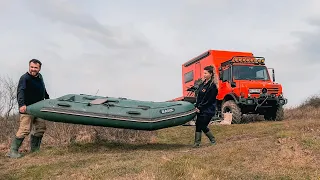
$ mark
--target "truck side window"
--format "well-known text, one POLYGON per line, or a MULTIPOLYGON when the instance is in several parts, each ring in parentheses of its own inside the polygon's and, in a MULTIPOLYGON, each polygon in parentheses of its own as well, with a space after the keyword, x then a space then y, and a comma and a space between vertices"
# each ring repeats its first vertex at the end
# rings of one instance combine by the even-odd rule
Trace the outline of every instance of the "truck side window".
POLYGON ((268 80, 268 75, 266 69, 263 69, 256 72, 256 78, 259 79, 268 80))
POLYGON ((193 80, 194 76, 193 71, 191 71, 184 74, 185 83, 187 83, 193 80))
POLYGON ((225 70, 224 69, 222 76, 222 81, 224 82, 225 81, 229 81, 230 79, 230 68, 229 68, 225 70))

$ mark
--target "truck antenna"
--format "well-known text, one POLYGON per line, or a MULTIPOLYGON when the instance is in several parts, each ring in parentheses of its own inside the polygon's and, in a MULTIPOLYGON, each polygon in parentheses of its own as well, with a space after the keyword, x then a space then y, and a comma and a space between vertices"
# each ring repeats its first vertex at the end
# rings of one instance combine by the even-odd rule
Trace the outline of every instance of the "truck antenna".
POLYGON ((98 89, 95 95, 97 95, 99 91, 99 89, 98 89))

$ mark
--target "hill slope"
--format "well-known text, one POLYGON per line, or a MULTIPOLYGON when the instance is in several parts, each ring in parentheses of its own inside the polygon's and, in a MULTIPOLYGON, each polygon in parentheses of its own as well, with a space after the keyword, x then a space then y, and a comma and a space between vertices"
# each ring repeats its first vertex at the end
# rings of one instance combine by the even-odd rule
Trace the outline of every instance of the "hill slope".
POLYGON ((203 135, 202 147, 195 149, 191 148, 194 136, 194 126, 182 126, 160 130, 154 142, 149 144, 116 144, 105 142, 90 144, 77 144, 65 147, 43 148, 41 152, 34 154, 27 154, 24 158, 15 160, 6 158, 2 152, 0 159, 0 177, 6 179, 52 179, 163 179, 270 179, 320 179, 320 119, 312 119, 308 120, 287 120, 280 122, 260 122, 228 126, 214 125, 210 126, 217 139, 217 145, 209 147, 207 138, 203 135))

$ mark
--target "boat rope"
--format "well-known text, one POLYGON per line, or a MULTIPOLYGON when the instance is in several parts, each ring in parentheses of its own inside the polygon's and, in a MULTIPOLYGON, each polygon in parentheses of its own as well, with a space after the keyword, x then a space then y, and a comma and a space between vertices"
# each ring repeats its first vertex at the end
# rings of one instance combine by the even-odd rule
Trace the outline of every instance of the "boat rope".
POLYGON ((142 116, 136 117, 131 117, 116 115, 107 114, 103 113, 85 112, 76 110, 72 110, 63 108, 59 108, 45 107, 47 108, 43 108, 39 111, 44 112, 48 112, 62 114, 79 116, 95 118, 109 119, 112 120, 132 121, 136 122, 153 123, 170 120, 183 117, 192 115, 196 113, 195 109, 190 110, 186 112, 168 115, 166 116, 152 118, 150 117, 140 117, 142 116))
MULTIPOLYGON (((178 106, 182 105, 181 103, 173 104, 165 106, 161 106, 153 107, 141 105, 135 106, 127 106, 117 105, 113 103, 111 104, 108 102, 115 102, 111 100, 111 101, 100 104, 94 104, 96 105, 103 105, 108 107, 108 110, 111 106, 114 107, 126 108, 141 109, 145 110, 152 109, 165 108, 174 106, 178 106)), ((64 101, 68 102, 81 104, 85 104, 89 106, 90 106, 94 105, 89 103, 91 102, 74 101, 76 100, 73 101, 69 100, 68 100, 58 100, 60 101, 64 101)))

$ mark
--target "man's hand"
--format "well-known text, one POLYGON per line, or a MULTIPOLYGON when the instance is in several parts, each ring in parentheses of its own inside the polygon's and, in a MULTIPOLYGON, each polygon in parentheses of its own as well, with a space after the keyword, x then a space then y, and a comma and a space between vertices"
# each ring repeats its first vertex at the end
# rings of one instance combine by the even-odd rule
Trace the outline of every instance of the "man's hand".
POLYGON ((21 113, 25 113, 26 111, 26 105, 22 106, 19 108, 19 110, 21 113))
POLYGON ((199 113, 201 111, 197 108, 196 107, 196 112, 199 113))

